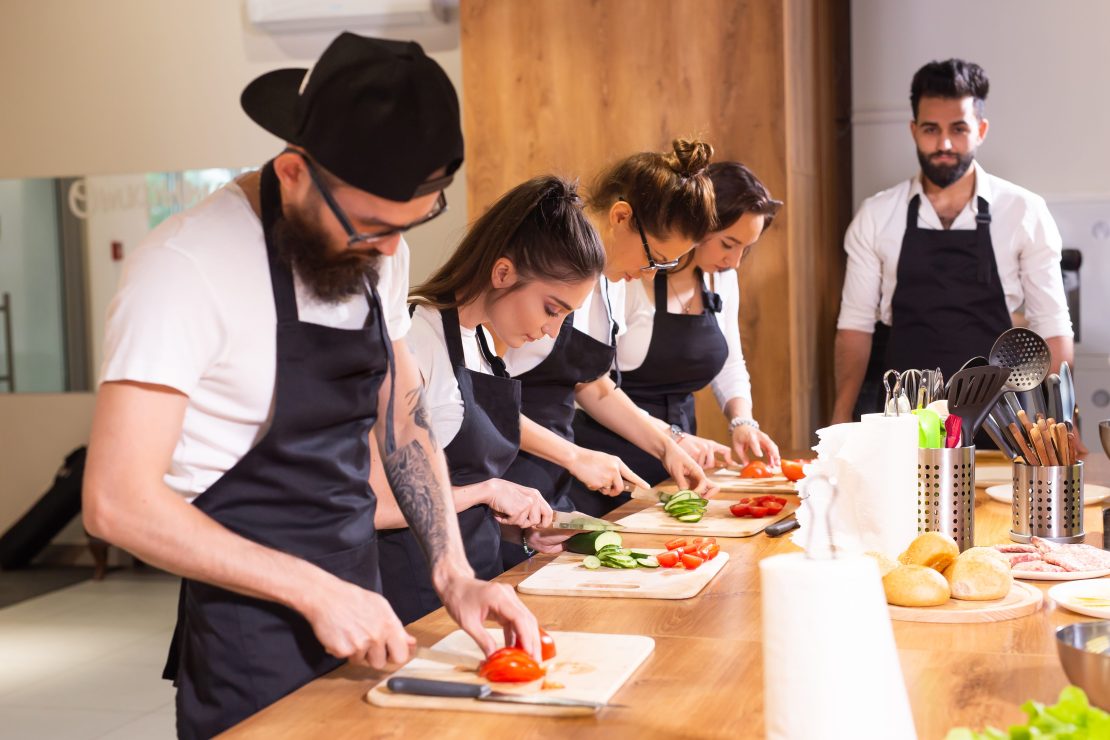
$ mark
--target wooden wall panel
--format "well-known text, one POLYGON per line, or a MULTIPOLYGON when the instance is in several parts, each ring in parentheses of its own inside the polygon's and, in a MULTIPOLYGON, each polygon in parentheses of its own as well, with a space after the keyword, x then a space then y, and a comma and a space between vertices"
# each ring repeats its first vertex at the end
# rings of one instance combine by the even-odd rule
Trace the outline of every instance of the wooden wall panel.
MULTIPOLYGON (((769 432, 787 448, 806 444, 828 400, 819 390, 823 348, 831 355, 831 337, 817 337, 822 315, 815 309, 831 289, 818 250, 839 247, 839 235, 831 235, 821 210, 827 192, 843 186, 850 171, 823 169, 820 111, 820 40, 819 16, 829 12, 819 0, 464 0, 461 9, 464 126, 467 138, 468 194, 472 218, 518 181, 548 171, 590 180, 606 163, 637 150, 663 150, 674 136, 698 135, 715 145, 717 158, 742 160, 760 176, 775 196, 788 201, 785 212, 741 269, 741 334, 753 380, 756 414, 769 432)), ((699 423, 705 436, 725 437, 724 420, 713 402, 699 396, 699 423)))

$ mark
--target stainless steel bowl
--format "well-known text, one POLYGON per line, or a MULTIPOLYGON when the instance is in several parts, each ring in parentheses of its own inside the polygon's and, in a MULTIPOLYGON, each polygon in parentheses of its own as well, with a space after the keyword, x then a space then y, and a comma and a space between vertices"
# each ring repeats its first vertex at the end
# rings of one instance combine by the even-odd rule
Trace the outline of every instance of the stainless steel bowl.
POLYGON ((1064 671, 1070 681, 1085 691, 1091 703, 1103 709, 1110 709, 1110 620, 1075 623, 1056 629, 1056 642, 1058 654, 1064 671))
POLYGON ((1110 458, 1110 420, 1105 420, 1098 423, 1101 443, 1106 454, 1110 458))

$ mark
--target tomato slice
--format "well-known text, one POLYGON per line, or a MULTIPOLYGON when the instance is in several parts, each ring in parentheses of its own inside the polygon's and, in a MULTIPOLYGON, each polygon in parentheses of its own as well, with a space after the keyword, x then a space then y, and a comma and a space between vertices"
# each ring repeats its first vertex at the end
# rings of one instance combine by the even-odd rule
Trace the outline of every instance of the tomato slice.
POLYGON ((695 554, 700 546, 696 544, 690 544, 681 549, 681 554, 695 554))
POLYGON ((740 504, 741 503, 750 503, 752 498, 748 497, 744 497, 739 499, 740 504))
POLYGON ((711 560, 716 557, 720 549, 718 545, 714 543, 706 543, 700 547, 696 554, 705 560, 711 560))
POLYGON ((692 554, 683 554, 681 560, 685 568, 692 570, 700 566, 704 561, 704 559, 692 554))
POLYGON ((782 511, 783 507, 782 505, 774 502, 769 502, 765 507, 767 511, 767 515, 776 515, 782 511))
POLYGON ((730 507, 730 511, 734 516, 743 518, 751 516, 751 506, 748 504, 735 504, 730 507))
POLYGON ((506 647, 494 652, 482 664, 479 669, 478 675, 492 682, 526 682, 538 679, 545 675, 545 671, 526 651, 513 647, 506 647))
POLYGON ((741 470, 740 477, 745 478, 768 478, 773 476, 774 474, 764 462, 758 460, 749 463, 741 470))
POLYGON ((676 551, 669 551, 662 553, 660 553, 655 556, 661 567, 668 568, 674 567, 679 561, 680 557, 680 553, 676 551))
POLYGON ((768 511, 766 507, 760 506, 751 506, 750 509, 750 515, 755 518, 761 518, 766 516, 768 511))
MULTIPOLYGON (((540 626, 539 630, 541 641, 541 659, 545 662, 555 657, 556 653, 556 648, 553 638, 540 626)), ((522 644, 518 635, 517 641, 514 644, 513 648, 523 650, 522 644)))
POLYGON ((684 538, 675 538, 665 543, 665 549, 669 551, 679 549, 685 547, 687 543, 684 538))
POLYGON ((802 479, 806 476, 803 470, 804 461, 798 460, 790 460, 784 459, 780 462, 783 475, 790 481, 797 481, 802 479))

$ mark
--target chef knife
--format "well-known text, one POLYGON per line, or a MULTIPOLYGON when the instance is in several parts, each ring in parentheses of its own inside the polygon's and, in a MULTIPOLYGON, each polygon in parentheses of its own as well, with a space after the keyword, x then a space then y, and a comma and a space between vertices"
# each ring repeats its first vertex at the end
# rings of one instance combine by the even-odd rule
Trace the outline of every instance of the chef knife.
POLYGON ((388 680, 386 686, 392 692, 399 693, 452 698, 471 698, 476 700, 590 709, 595 711, 608 707, 622 707, 622 705, 551 696, 522 695, 493 691, 488 684, 478 684, 395 676, 388 680))
POLYGON ((792 513, 790 516, 780 521, 767 526, 764 531, 770 537, 777 537, 799 527, 800 524, 792 513))
POLYGON ((558 529, 584 531, 624 531, 624 526, 576 511, 567 512, 555 511, 551 529, 558 529))

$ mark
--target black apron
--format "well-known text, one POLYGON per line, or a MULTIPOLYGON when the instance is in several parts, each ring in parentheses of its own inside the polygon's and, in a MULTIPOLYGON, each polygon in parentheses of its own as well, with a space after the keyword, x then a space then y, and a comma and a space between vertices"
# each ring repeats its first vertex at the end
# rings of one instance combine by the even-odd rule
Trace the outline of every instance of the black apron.
POLYGON ((940 368, 947 380, 972 356, 987 356, 996 338, 1012 326, 995 260, 990 231, 989 205, 983 197, 978 198, 977 228, 973 230, 935 230, 918 228, 918 216, 921 195, 915 195, 908 204, 907 223, 897 267, 897 282, 892 301, 892 323, 884 367, 900 370, 940 368))
MULTIPOLYGON (((701 270, 695 272, 702 287, 703 312, 694 315, 669 313, 667 303, 667 273, 657 272, 653 282, 655 311, 647 354, 640 367, 623 373, 622 389, 641 408, 656 418, 680 426, 687 434, 697 434, 694 393, 709 384, 723 368, 728 356, 728 344, 716 317, 722 308, 719 295, 705 288, 701 270)), ((580 409, 575 415, 574 430, 576 444, 616 455, 638 475, 654 486, 670 477, 658 459, 606 428, 580 409)), ((574 481, 569 493, 578 511, 601 517, 629 500, 629 493, 614 497, 605 496, 574 481)))
MULTIPOLYGON (((574 443, 575 386, 581 383, 588 383, 604 375, 613 366, 617 324, 613 321, 609 346, 574 328, 572 313, 566 317, 549 355, 535 367, 516 377, 521 383, 521 412, 525 417, 574 443)), ((572 477, 564 467, 522 451, 502 477, 513 482, 537 489, 554 509, 561 511, 573 511, 573 503, 568 494, 572 477)), ((502 546, 503 563, 506 570, 527 559, 520 544, 504 542, 502 546)))
MULTIPOLYGON (((464 417, 457 434, 444 449, 452 486, 463 486, 502 477, 519 452, 521 399, 520 381, 510 378, 501 359, 492 353, 480 328, 476 332, 480 348, 495 374, 473 371, 466 367, 457 309, 440 310, 448 353, 463 400, 464 417)), ((379 531, 379 546, 383 592, 403 622, 408 624, 441 606, 423 550, 410 530, 406 528, 379 531)), ((489 580, 502 573, 500 528, 488 506, 480 504, 458 513, 458 522, 468 559, 478 578, 489 580)))
MULTIPOLYGON (((299 322, 292 272, 278 257, 270 233, 281 212, 280 188, 270 162, 261 173, 262 218, 276 311, 276 373, 271 427, 253 448, 195 501, 196 507, 233 532, 265 546, 302 558, 362 588, 380 591, 374 521, 376 500, 369 484, 369 435, 377 417, 378 391, 393 361, 379 297, 374 289, 365 327, 353 331, 299 322)), ((280 604, 248 597, 205 583, 185 579, 182 584, 178 621, 164 675, 176 684, 177 733, 182 738, 209 738, 343 663, 326 652, 304 616, 280 604)))

